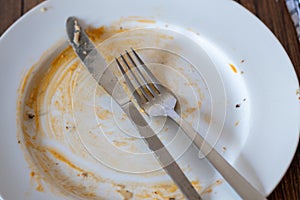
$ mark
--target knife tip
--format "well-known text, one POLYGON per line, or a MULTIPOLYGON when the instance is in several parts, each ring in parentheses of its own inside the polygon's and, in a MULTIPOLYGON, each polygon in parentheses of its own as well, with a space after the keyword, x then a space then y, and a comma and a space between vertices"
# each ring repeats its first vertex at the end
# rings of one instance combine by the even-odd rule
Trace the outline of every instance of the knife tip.
POLYGON ((77 18, 73 16, 69 16, 71 17, 68 17, 66 21, 66 25, 67 29, 70 27, 74 26, 74 22, 77 21, 77 18))
POLYGON ((75 32, 74 24, 79 20, 76 17, 72 16, 71 16, 67 18, 66 23, 66 29, 68 37, 68 39, 70 40, 71 44, 74 39, 74 30, 75 32))
POLYGON ((67 23, 70 22, 75 22, 73 21, 77 20, 77 18, 73 16, 69 16, 67 19, 67 23))

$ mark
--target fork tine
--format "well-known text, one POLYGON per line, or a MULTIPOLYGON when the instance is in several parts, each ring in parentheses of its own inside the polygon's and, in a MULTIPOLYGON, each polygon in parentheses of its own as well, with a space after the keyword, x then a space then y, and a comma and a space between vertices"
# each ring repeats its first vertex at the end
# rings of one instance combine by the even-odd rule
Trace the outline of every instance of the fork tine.
POLYGON ((143 68, 146 72, 149 78, 150 78, 151 84, 150 84, 153 88, 155 90, 160 94, 160 92, 159 85, 156 84, 160 84, 160 83, 153 74, 148 68, 141 58, 133 48, 131 48, 131 50, 134 54, 137 59, 143 68))
POLYGON ((139 81, 134 72, 122 54, 121 57, 127 68, 135 81, 137 85, 137 89, 140 89, 147 101, 149 101, 152 97, 151 98, 149 94, 153 95, 152 94, 146 87, 143 86, 147 83, 144 83, 144 84, 139 81))
POLYGON ((129 58, 131 62, 136 69, 139 75, 139 76, 142 80, 145 86, 149 91, 153 97, 154 97, 157 92, 159 95, 159 91, 158 93, 157 90, 154 89, 154 91, 152 87, 149 87, 149 85, 151 85, 153 83, 150 79, 150 84, 147 80, 143 74, 140 70, 133 58, 132 58, 130 54, 126 49, 125 53, 126 51, 126 54, 129 58))
POLYGON ((130 91, 134 96, 134 98, 138 100, 137 102, 139 103, 142 99, 146 99, 144 100, 149 101, 142 95, 144 94, 139 94, 135 89, 127 74, 125 70, 117 58, 115 58, 115 59, 120 70, 124 76, 125 78, 126 84, 127 84, 130 91))

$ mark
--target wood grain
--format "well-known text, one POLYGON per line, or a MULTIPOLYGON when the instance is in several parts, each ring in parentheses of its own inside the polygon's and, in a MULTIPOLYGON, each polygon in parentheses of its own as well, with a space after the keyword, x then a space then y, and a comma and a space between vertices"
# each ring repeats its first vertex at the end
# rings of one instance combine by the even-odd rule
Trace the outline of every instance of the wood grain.
POLYGON ((0 0, 0 34, 1 34, 15 21, 21 16, 22 5, 22 1, 10 0, 0 0))
POLYGON ((26 12, 38 4, 44 1, 45 0, 23 0, 24 3, 22 4, 24 5, 22 11, 22 13, 25 13, 26 12))
MULTIPOLYGON (((265 23, 276 36, 282 44, 293 62, 299 80, 300 78, 300 47, 292 21, 286 8, 284 0, 235 0, 248 9, 265 23)), ((300 200, 300 147, 298 147, 296 154, 289 169, 277 187, 268 198, 270 200, 300 200)), ((43 1, 44 0, 0 0, 0 35, 16 20, 24 13, 26 12, 34 6, 43 1)), ((287 132, 282 134, 288 134, 287 132)))
MULTIPOLYGON (((300 48, 299 41, 296 34, 293 24, 285 4, 285 0, 240 0, 236 2, 238 2, 249 10, 264 22, 275 35, 279 40, 287 52, 293 64, 299 80, 300 80, 300 48)), ((289 169, 283 178, 280 183, 267 199, 272 200, 300 200, 300 148, 299 145, 294 158, 289 169)), ((282 134, 288 134, 287 132, 282 134)))
POLYGON ((293 23, 286 7, 284 0, 240 0, 238 1, 264 22, 275 35, 279 40, 287 52, 291 59, 297 72, 298 80, 300 76, 300 47, 295 28, 293 28, 293 23))

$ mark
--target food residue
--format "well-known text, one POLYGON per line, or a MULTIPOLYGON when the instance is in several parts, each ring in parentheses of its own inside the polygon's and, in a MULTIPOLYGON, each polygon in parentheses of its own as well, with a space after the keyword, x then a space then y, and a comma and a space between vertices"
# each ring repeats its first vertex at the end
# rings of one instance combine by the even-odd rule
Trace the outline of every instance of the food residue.
POLYGON ((213 191, 212 188, 210 188, 206 189, 206 190, 202 192, 202 195, 210 193, 213 191))
POLYGON ((70 167, 81 172, 85 171, 84 170, 80 168, 75 165, 64 156, 60 153, 59 153, 53 149, 48 149, 49 153, 50 153, 58 160, 64 163, 70 167))
POLYGON ((126 189, 125 190, 125 186, 120 184, 118 186, 121 188, 116 191, 125 199, 123 200, 127 200, 132 199, 133 195, 133 193, 126 189))
MULTIPOLYGON (((41 112, 46 91, 48 90, 49 96, 53 98, 55 90, 59 90, 59 85, 65 80, 70 80, 70 75, 74 74, 75 69, 81 69, 79 64, 70 65, 75 58, 76 57, 71 47, 68 47, 57 56, 47 68, 46 73, 44 72, 42 66, 40 69, 38 64, 30 68, 19 87, 18 113, 17 116, 21 119, 16 119, 21 128, 21 132, 18 133, 18 138, 21 138, 23 142, 19 139, 18 142, 24 151, 25 159, 29 162, 30 169, 35 170, 30 173, 33 181, 29 183, 38 191, 43 192, 42 180, 48 183, 48 181, 54 181, 63 191, 67 191, 77 196, 90 199, 91 197, 96 195, 91 192, 95 191, 94 186, 88 188, 81 186, 81 182, 71 181, 69 177, 65 175, 66 171, 62 170, 68 170, 69 174, 73 169, 83 171, 81 168, 72 163, 67 157, 67 155, 64 156, 53 149, 52 154, 46 150, 45 144, 41 143, 46 137, 52 137, 51 140, 55 140, 59 138, 56 143, 64 142, 62 131, 60 131, 45 133, 43 129, 41 129, 40 122, 42 117, 41 112), (67 164, 60 166, 58 162, 53 161, 54 158, 67 164), (61 74, 61 80, 54 77, 58 74, 61 74), (39 172, 44 172, 46 176, 41 176, 39 172), (61 73, 60 69, 66 69, 66 71, 61 73), (50 86, 51 82, 56 83, 52 86, 50 86), (39 141, 35 139, 39 137, 39 141)), ((66 111, 66 106, 71 105, 66 103, 63 107, 60 102, 55 103, 61 111, 66 111)), ((66 100, 68 95, 71 97, 71 90, 67 90, 62 100, 66 100)), ((99 184, 102 180, 102 177, 94 177, 90 180, 96 180, 99 184)), ((62 121, 53 122, 58 129, 62 121)), ((67 124, 66 129, 71 128, 67 124)), ((55 185, 49 184, 57 189, 55 185)), ((47 98, 48 104, 51 104, 47 98)), ((115 32, 111 31, 111 35, 115 32)), ((76 148, 78 148, 75 143, 76 148)))
POLYGON ((199 192, 202 190, 202 186, 201 186, 199 181, 191 181, 191 183, 195 189, 199 192))
POLYGON ((237 105, 234 107, 239 108, 241 107, 241 104, 235 104, 237 105))
POLYGON ((39 10, 42 12, 46 12, 48 9, 49 8, 43 7, 39 10))
MULTIPOLYGON (((31 170, 30 175, 31 180, 33 180, 35 179, 36 181, 35 185, 34 183, 36 191, 40 192, 44 192, 44 187, 43 187, 40 175, 36 174, 33 170, 32 172, 31 170)), ((30 182, 33 183, 32 181, 30 182)))
POLYGON ((88 177, 88 173, 87 172, 83 172, 82 175, 84 177, 88 177))
POLYGON ((29 112, 27 112, 27 115, 29 119, 33 119, 35 116, 35 115, 29 112))
POLYGON ((231 70, 235 73, 237 73, 238 72, 236 68, 233 64, 229 64, 231 68, 231 70))
POLYGON ((97 107, 96 110, 97 116, 102 120, 104 120, 109 118, 113 115, 112 114, 109 110, 104 109, 100 107, 97 107))
MULTIPOLYGON (((38 191, 43 192, 45 187, 40 183, 42 179, 52 191, 52 185, 57 190, 71 194, 79 198, 93 200, 102 198, 101 189, 98 193, 101 184, 115 184, 114 180, 103 178, 101 173, 98 174, 92 170, 86 168, 85 163, 80 161, 82 159, 95 162, 95 158, 89 158, 90 154, 84 148, 76 132, 81 128, 77 124, 71 123, 73 113, 68 111, 72 109, 72 98, 74 93, 74 89, 78 80, 78 73, 84 71, 84 67, 77 61, 74 61, 76 56, 71 47, 67 47, 49 64, 44 69, 42 63, 31 68, 25 77, 20 89, 22 104, 18 104, 21 115, 19 114, 22 132, 22 140, 18 140, 22 147, 26 158, 32 171, 29 175, 36 181, 33 187, 38 191), (46 131, 44 125, 43 120, 47 120, 51 126, 47 128, 56 130, 46 131), (59 92, 63 93, 59 100, 54 98, 59 92), (61 112, 46 113, 56 109, 61 112)), ((140 196, 147 198, 155 198, 172 200, 175 199, 184 199, 176 185, 172 183, 150 185, 145 183, 145 186, 119 187, 118 192, 126 199, 137 198, 140 196), (135 192, 134 189, 140 187, 144 187, 143 192, 135 192)), ((116 29, 104 26, 97 28, 88 27, 87 33, 94 42, 99 45, 104 40, 116 34, 127 30, 125 25, 121 27, 118 25, 116 29)), ((109 110, 104 109, 97 105, 96 110, 96 115, 99 119, 104 120, 111 118, 112 114, 109 110)), ((80 34, 80 28, 77 21, 74 24, 74 43, 79 46, 80 34)), ((125 141, 114 138, 114 143, 120 146, 132 145, 129 139, 125 141)), ((173 36, 160 34, 157 41, 173 39, 173 36)), ((198 181, 191 182, 199 192, 202 188, 198 181)), ((105 133, 109 136, 115 137, 113 128, 105 133)), ((155 23, 155 20, 141 20, 138 22, 147 23, 155 23)), ((188 112, 195 112, 197 105, 196 106, 186 110, 188 112)), ((121 116, 123 120, 127 118, 126 116, 121 116)), ((201 101, 197 106, 201 107, 201 101)), ((98 143, 91 138, 92 142, 98 143)), ((107 51, 111 51, 115 48, 113 48, 107 51)), ((81 111, 82 107, 77 109, 81 111)), ((88 130, 85 134, 89 134, 88 130)))
MULTIPOLYGON (((168 200, 173 199, 185 199, 184 197, 178 188, 174 183, 170 183, 172 184, 160 184, 153 187, 153 192, 150 193, 145 191, 141 193, 137 194, 136 194, 133 196, 139 199, 164 199, 168 200)), ((201 189, 202 191, 202 187, 199 182, 199 181, 191 181, 192 184, 196 190, 200 193, 201 189)))
POLYGON ((235 121, 235 126, 238 126, 239 125, 239 121, 237 121, 236 123, 235 121))
POLYGON ((140 19, 138 20, 137 21, 137 22, 144 23, 149 23, 153 24, 157 22, 154 20, 144 19, 140 19))
POLYGON ((201 109, 202 105, 202 101, 198 101, 197 106, 198 104, 198 109, 201 109))
POLYGON ((118 141, 114 140, 113 142, 115 146, 121 147, 122 146, 127 146, 128 144, 128 142, 124 141, 118 141))
POLYGON ((211 120, 211 115, 205 113, 203 116, 204 121, 208 124, 210 124, 211 120))
POLYGON ((216 182, 212 184, 205 188, 203 192, 201 192, 201 195, 204 195, 212 192, 214 187, 222 184, 222 180, 217 180, 216 182))
POLYGON ((32 171, 30 174, 31 177, 34 177, 35 176, 35 172, 32 171))
POLYGON ((74 22, 74 33, 73 42, 78 46, 79 46, 80 32, 81 29, 79 25, 78 26, 78 22, 76 19, 74 22))
POLYGON ((91 40, 95 42, 96 41, 101 40, 102 36, 102 34, 103 36, 105 32, 105 28, 106 27, 102 26, 97 28, 91 27, 89 27, 85 30, 86 32, 89 36, 91 40))
POLYGON ((243 59, 239 62, 244 63, 246 61, 243 59))
POLYGON ((189 115, 190 114, 196 111, 198 109, 196 108, 190 108, 186 109, 186 111, 189 115))
POLYGON ((42 185, 38 185, 36 188, 36 190, 40 192, 44 192, 44 189, 42 185))

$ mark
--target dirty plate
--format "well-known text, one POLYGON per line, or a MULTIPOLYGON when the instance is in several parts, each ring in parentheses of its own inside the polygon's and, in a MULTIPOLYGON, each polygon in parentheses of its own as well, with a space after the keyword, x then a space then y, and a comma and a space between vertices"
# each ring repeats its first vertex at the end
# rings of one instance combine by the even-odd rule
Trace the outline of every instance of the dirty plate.
MULTIPOLYGON (((127 118, 114 101, 93 80, 76 57, 66 41, 65 20, 70 16, 76 16, 89 27, 87 31, 105 57, 109 66, 114 64, 113 58, 131 47, 136 48, 160 81, 173 91, 177 96, 180 104, 177 108, 185 119, 201 132, 229 162, 261 192, 266 196, 275 188, 287 169, 295 152, 299 138, 299 110, 300 92, 295 72, 289 58, 280 44, 270 31, 256 18, 235 2, 226 0, 213 1, 191 0, 183 2, 165 1, 108 1, 50 0, 34 8, 7 30, 0 40, 1 64, 0 83, 2 116, 0 122, 1 126, 0 147, 0 197, 6 200, 15 199, 149 199, 183 199, 181 193, 164 172, 127 118)), ((224 180, 196 150, 172 122, 162 118, 150 121, 155 130, 204 199, 240 199, 224 180)))

